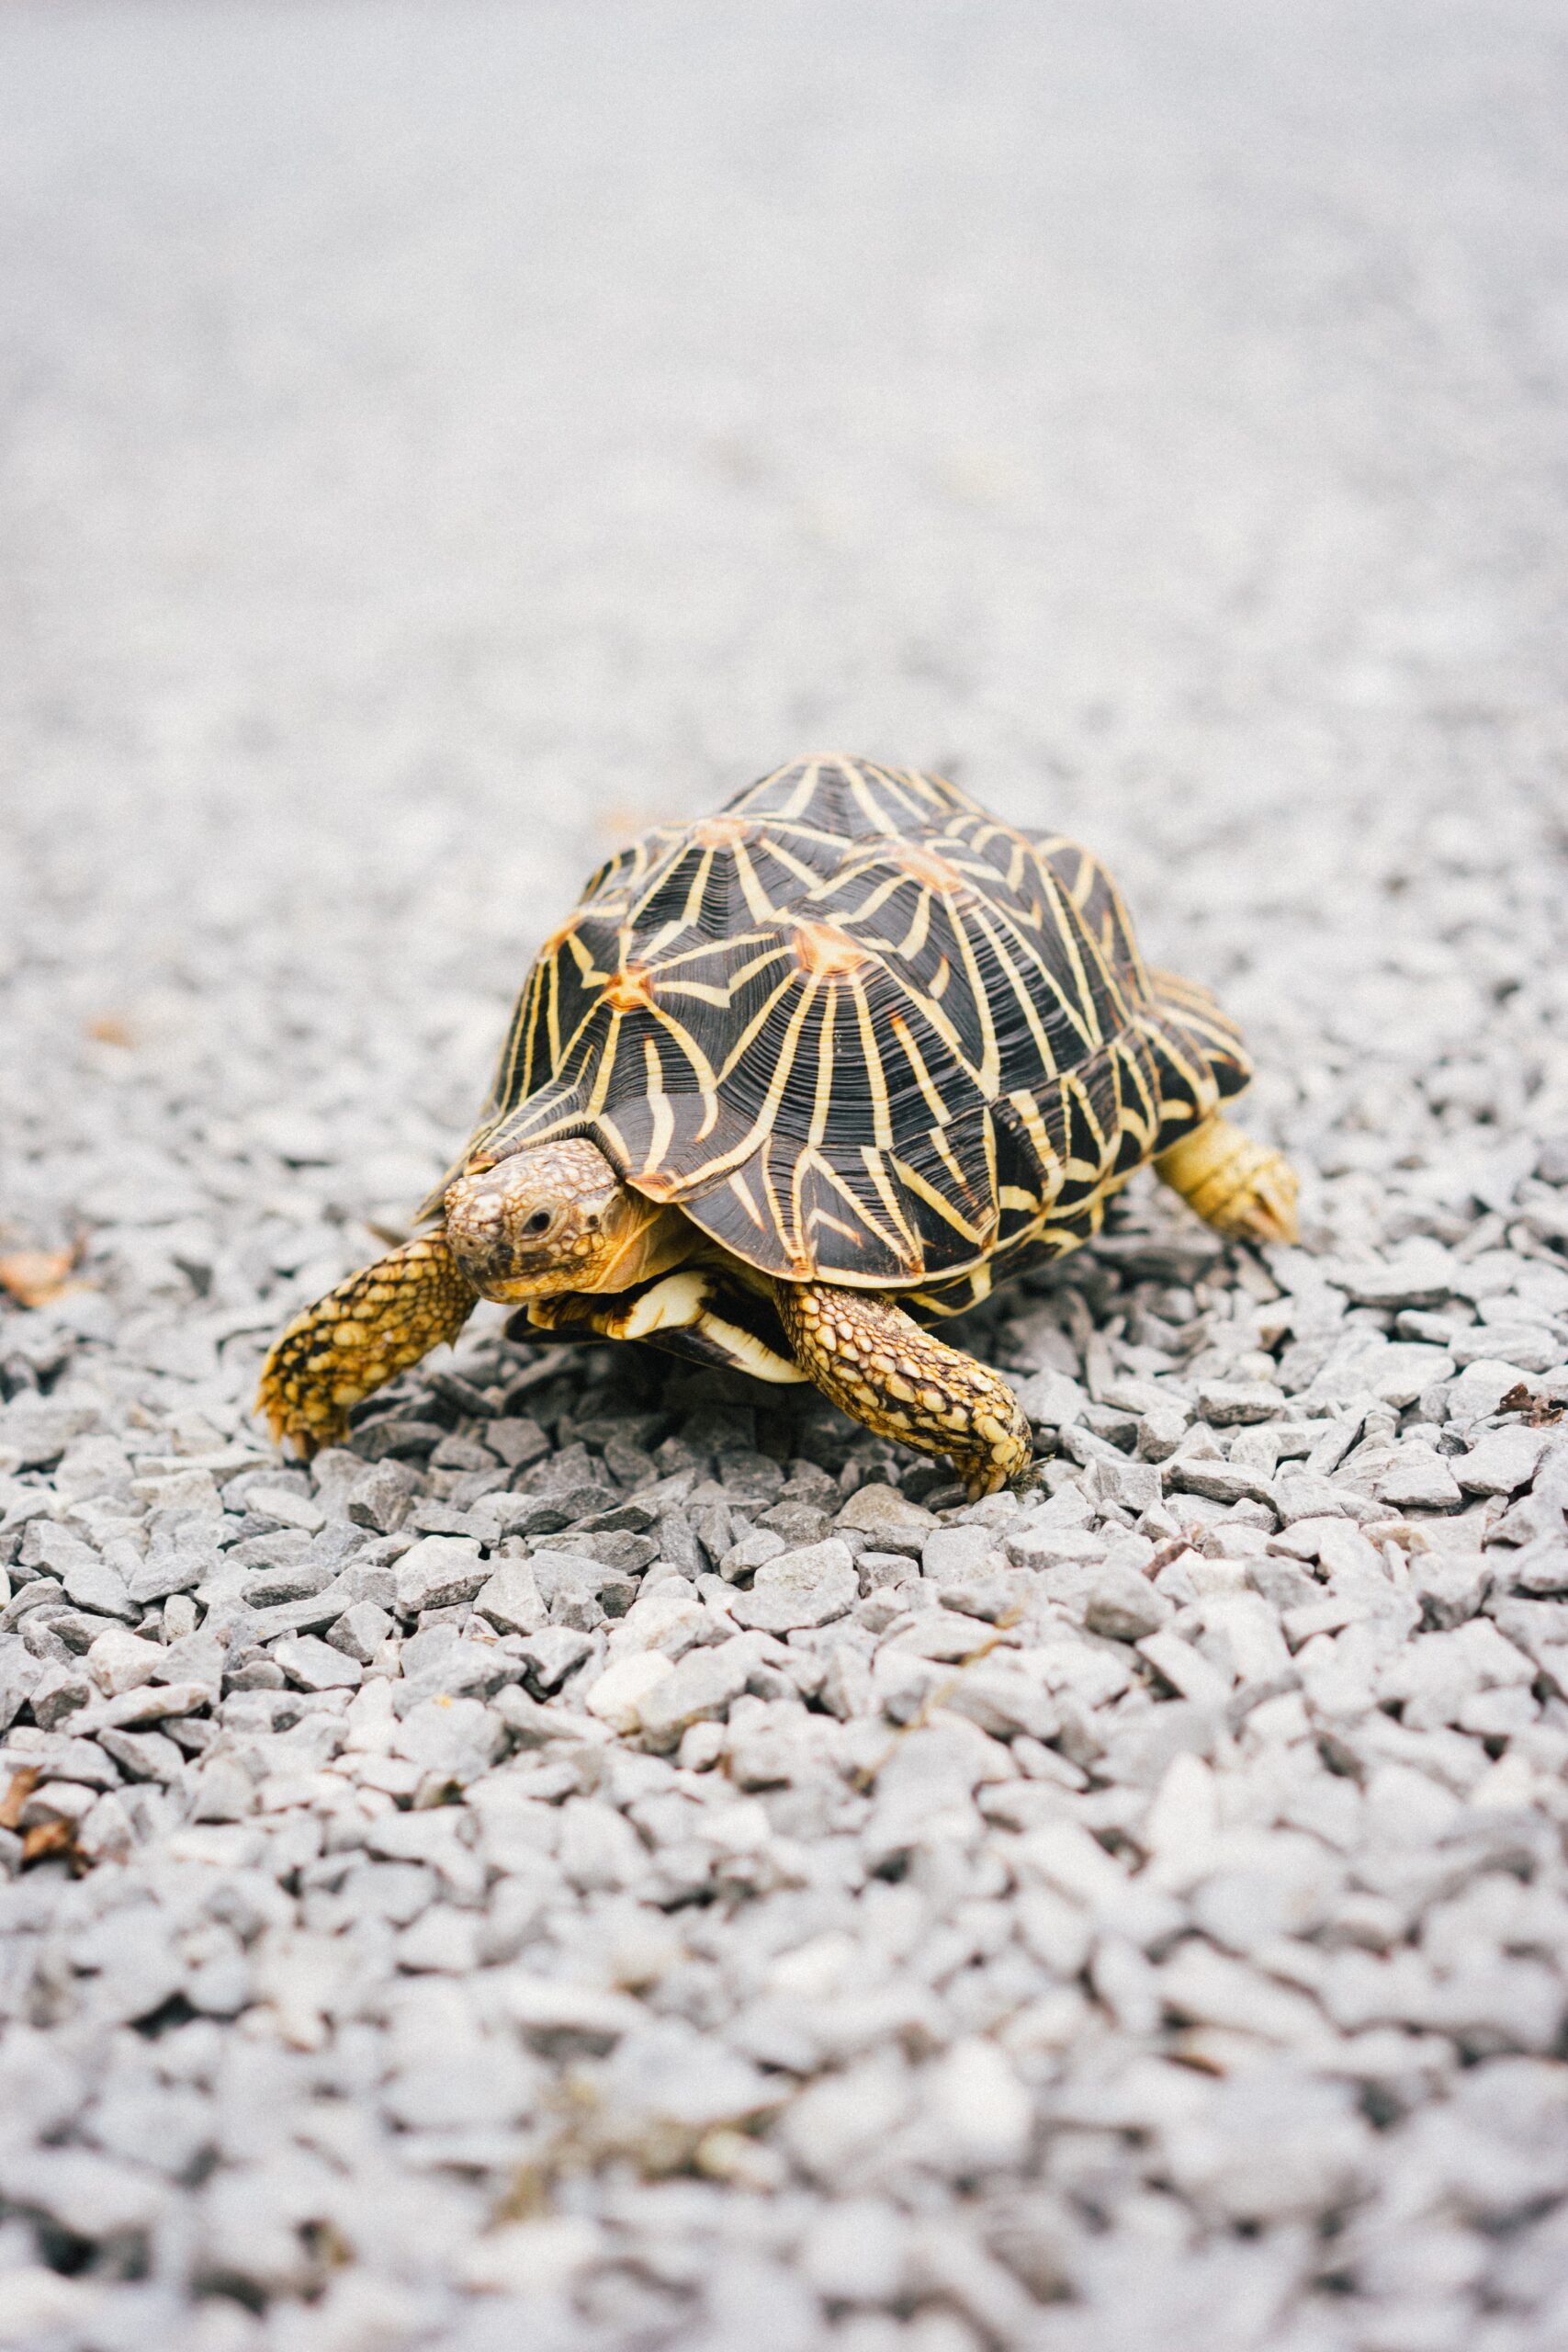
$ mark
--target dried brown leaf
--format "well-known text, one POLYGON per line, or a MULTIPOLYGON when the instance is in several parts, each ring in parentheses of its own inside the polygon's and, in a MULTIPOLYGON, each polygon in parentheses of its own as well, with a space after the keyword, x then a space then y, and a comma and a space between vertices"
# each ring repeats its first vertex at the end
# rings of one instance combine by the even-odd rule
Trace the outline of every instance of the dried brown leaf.
POLYGON ((56 1819, 36 1825, 23 1834, 22 1864, 24 1868, 44 1860, 64 1858, 70 1861, 74 1875, 81 1875, 88 1867, 88 1861, 76 1846, 76 1825, 71 1820, 56 1819))
POLYGON ((48 1304, 72 1285, 70 1280, 79 1254, 75 1248, 62 1251, 20 1250, 0 1255, 0 1287, 24 1308, 35 1308, 48 1304))
POLYGON ((1553 1426, 1563 1419, 1565 1408, 1563 1405, 1529 1390, 1523 1382, 1517 1384, 1502 1396, 1497 1409, 1502 1413, 1517 1413, 1524 1416, 1528 1427, 1536 1428, 1553 1426))
POLYGON ((14 1830, 19 1822, 20 1815, 40 1777, 39 1767, 27 1766, 15 1771, 4 1797, 0 1799, 0 1829, 14 1830))

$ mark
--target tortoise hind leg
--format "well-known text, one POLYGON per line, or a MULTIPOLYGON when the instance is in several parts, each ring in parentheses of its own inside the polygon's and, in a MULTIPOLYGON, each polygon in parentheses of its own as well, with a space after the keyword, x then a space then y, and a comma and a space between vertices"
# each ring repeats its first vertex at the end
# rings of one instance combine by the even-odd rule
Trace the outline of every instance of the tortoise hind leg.
POLYGON ((1218 1112, 1217 1105, 1246 1090, 1253 1072, 1239 1031, 1205 987, 1173 974, 1151 972, 1152 1015, 1143 1026, 1155 1057, 1163 1116, 1154 1155, 1155 1170, 1211 1226, 1224 1236, 1258 1243, 1297 1241, 1296 1174, 1280 1153, 1258 1142, 1218 1112))
POLYGON ((974 1499, 1019 1481, 1029 1466, 1032 1446, 1029 1421, 1001 1375, 943 1342, 920 1327, 886 1294, 841 1288, 826 1283, 778 1283, 775 1293, 780 1319, 801 1366, 818 1388, 843 1410, 875 1432, 925 1453, 950 1457, 974 1499))
POLYGON ((1281 1155, 1216 1113, 1155 1159, 1156 1171, 1212 1227, 1225 1237, 1258 1243, 1295 1243, 1299 1238, 1296 1204, 1298 1184, 1295 1171, 1281 1155))
POLYGON ((276 1442, 292 1439, 306 1457, 346 1434, 349 1408, 440 1344, 457 1338, 477 1301, 477 1294, 457 1267, 442 1232, 419 1237, 342 1283, 294 1319, 273 1347, 264 1367, 255 1409, 266 1416, 276 1442))

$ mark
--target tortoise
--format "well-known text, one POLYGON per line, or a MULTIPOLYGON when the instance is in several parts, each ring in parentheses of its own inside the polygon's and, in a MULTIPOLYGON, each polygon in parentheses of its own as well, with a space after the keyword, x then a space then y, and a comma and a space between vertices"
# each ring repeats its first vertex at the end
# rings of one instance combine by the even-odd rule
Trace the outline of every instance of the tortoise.
POLYGON ((1074 1250, 1100 1231, 1107 1202, 1145 1161, 1217 1231, 1259 1242, 1295 1238, 1295 1178, 1287 1161, 1221 1114, 1252 1074, 1237 1031, 1205 988, 1145 966, 1120 896, 1102 864, 1066 838, 1026 836, 941 777, 830 754, 781 767, 702 821, 661 827, 605 863, 537 957, 515 1007, 489 1100, 463 1155, 418 1215, 429 1227, 306 1309, 278 1339, 265 1365, 257 1408, 306 1453, 345 1434, 350 1408, 459 1330, 480 1297, 520 1307, 513 1330, 638 1340, 782 1384, 808 1381, 870 1430, 952 1464, 973 1498, 1021 1480, 1031 1461, 1031 1425, 1001 1374, 939 1340, 928 1326, 983 1300, 998 1279, 1074 1250))

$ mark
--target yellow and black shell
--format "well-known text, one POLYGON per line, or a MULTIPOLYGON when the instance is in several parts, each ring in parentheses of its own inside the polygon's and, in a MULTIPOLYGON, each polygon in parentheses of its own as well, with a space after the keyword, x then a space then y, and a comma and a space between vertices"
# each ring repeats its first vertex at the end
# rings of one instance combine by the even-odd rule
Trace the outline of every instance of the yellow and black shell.
POLYGON ((1141 1163, 1176 1142, 1251 1075, 1236 1032, 1204 989, 1145 968, 1115 885, 1090 854, 1062 837, 1026 838, 941 777, 828 755, 790 764, 739 793, 717 817, 658 830, 606 863, 537 959, 516 1005, 494 1086, 467 1158, 484 1162, 552 1136, 590 1136, 632 1187, 671 1204, 739 1259, 773 1276, 908 1290, 934 1312, 951 1312, 984 1294, 998 1258, 1060 1254, 1099 1229, 1105 1201, 1141 1163))

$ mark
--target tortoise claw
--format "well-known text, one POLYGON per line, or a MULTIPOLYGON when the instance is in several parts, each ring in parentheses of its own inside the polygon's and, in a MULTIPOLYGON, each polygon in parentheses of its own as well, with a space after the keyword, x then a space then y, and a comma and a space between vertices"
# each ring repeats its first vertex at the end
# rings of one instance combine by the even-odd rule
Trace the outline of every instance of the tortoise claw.
POLYGON ((424 1235, 348 1278, 299 1316, 274 1344, 263 1370, 255 1408, 267 1419, 276 1443, 291 1439, 305 1458, 346 1436, 350 1408, 443 1342, 457 1337, 476 1302, 476 1294, 457 1267, 443 1234, 424 1235))

